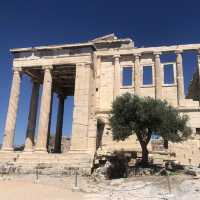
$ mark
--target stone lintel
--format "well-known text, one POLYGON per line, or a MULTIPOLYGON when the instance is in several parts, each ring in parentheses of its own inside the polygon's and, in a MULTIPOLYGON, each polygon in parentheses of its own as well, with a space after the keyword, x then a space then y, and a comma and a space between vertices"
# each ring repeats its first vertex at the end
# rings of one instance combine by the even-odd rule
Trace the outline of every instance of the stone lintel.
POLYGON ((70 44, 54 45, 40 46, 36 47, 20 48, 16 48, 10 49, 10 52, 14 53, 19 52, 37 51, 38 50, 46 50, 61 49, 65 48, 80 47, 90 47, 94 48, 94 44, 91 42, 88 42, 84 43, 80 43, 70 44))
POLYGON ((116 52, 120 54, 121 56, 124 55, 141 54, 147 54, 155 52, 161 52, 163 54, 169 53, 173 53, 178 50, 181 51, 195 51, 199 49, 200 49, 200 44, 188 44, 184 45, 175 45, 169 46, 151 47, 134 48, 130 49, 121 49, 116 51, 112 51, 104 50, 96 52, 96 55, 101 56, 113 56, 117 53, 116 52))
POLYGON ((59 65, 75 65, 79 63, 92 63, 91 54, 87 54, 87 55, 66 56, 60 57, 49 56, 47 60, 45 57, 45 56, 40 58, 32 59, 30 57, 24 58, 17 59, 19 58, 13 60, 13 66, 16 67, 23 67, 23 69, 35 68, 40 69, 43 67, 41 66, 50 65, 54 65, 52 66, 59 65))

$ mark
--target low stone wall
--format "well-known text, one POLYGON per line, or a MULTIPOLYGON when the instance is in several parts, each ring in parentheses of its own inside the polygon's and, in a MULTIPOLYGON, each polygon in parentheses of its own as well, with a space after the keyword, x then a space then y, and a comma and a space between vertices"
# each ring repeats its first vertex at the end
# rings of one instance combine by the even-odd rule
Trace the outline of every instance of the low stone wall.
POLYGON ((91 154, 84 153, 61 154, 38 154, 32 153, 28 154, 18 153, 5 153, 7 154, 0 153, 0 175, 8 174, 37 174, 57 176, 63 175, 68 176, 74 175, 76 173, 83 176, 88 176, 91 174, 91 170, 93 165, 93 158, 91 154))
POLYGON ((41 163, 37 165, 28 165, 30 166, 24 165, 20 165, 13 163, 0 163, 0 176, 8 175, 12 175, 17 174, 15 175, 24 174, 32 174, 58 176, 64 175, 65 176, 71 176, 76 174, 76 173, 82 176, 89 176, 91 173, 91 168, 83 168, 71 167, 64 165, 58 164, 57 166, 49 164, 50 163, 41 163))

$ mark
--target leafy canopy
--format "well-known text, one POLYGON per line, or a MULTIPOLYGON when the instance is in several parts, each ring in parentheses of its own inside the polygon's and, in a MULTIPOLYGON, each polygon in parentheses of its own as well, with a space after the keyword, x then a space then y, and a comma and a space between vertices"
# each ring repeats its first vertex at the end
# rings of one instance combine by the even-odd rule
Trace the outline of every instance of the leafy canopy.
POLYGON ((191 134, 191 129, 187 126, 188 116, 184 115, 181 116, 177 110, 165 101, 157 100, 150 97, 139 97, 130 93, 126 93, 121 96, 117 97, 115 101, 113 102, 112 107, 111 114, 109 120, 110 124, 113 134, 113 140, 124 140, 131 135, 136 133, 138 137, 140 135, 147 133, 150 138, 152 133, 156 133, 160 135, 163 139, 168 140, 174 142, 180 142, 186 140, 191 134))

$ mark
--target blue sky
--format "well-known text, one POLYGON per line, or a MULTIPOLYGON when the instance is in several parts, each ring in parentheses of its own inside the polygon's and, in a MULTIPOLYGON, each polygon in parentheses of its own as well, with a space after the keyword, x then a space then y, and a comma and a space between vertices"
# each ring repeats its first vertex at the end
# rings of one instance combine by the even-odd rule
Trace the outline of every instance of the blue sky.
MULTIPOLYGON (((24 47, 51 44, 70 43, 90 40, 96 37, 114 32, 118 37, 130 37, 134 40, 137 47, 192 43, 200 43, 200 1, 198 0, 140 0, 126 0, 122 1, 118 0, 45 0, 8 0, 0 2, 0 97, 0 143, 1 141, 5 122, 12 76, 11 67, 11 56, 9 52, 9 48, 24 47)), ((24 142, 25 132, 27 124, 27 119, 31 87, 30 81, 27 77, 23 77, 18 117, 16 129, 16 136, 15 143, 20 144, 24 142)), ((195 56, 191 54, 186 54, 184 61, 185 87, 187 88, 189 82, 195 69, 195 56)), ((63 131, 65 135, 71 133, 71 115, 72 99, 69 99, 66 104, 64 127, 63 131)), ((57 107, 55 98, 53 110, 53 115, 52 132, 55 132, 55 120, 57 107)), ((174 58, 170 55, 169 58, 163 58, 163 61, 174 58)))

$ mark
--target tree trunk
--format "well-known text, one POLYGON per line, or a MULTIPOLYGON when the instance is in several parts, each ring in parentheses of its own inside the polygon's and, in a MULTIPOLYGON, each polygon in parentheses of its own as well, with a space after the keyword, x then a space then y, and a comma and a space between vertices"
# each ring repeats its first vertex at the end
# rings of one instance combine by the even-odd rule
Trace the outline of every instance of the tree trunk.
POLYGON ((151 131, 147 132, 141 133, 136 133, 138 139, 140 143, 142 151, 142 156, 141 165, 144 166, 148 166, 148 157, 149 153, 147 147, 148 144, 151 138, 151 133, 152 135, 151 131))
POLYGON ((141 142, 140 145, 141 143, 142 153, 142 158, 141 162, 142 166, 147 166, 148 164, 148 157, 149 153, 147 148, 147 144, 144 143, 146 142, 141 142))
POLYGON ((168 149, 168 140, 165 140, 164 138, 164 148, 167 149, 168 149))

